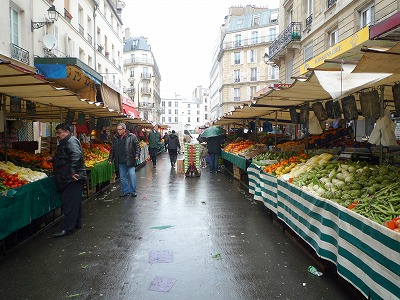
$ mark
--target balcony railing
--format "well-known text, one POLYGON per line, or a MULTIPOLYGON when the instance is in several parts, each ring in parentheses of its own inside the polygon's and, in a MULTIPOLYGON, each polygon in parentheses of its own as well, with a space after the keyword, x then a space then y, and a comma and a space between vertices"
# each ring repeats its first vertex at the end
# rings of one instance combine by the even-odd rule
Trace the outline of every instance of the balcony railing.
POLYGON ((292 22, 284 31, 280 33, 276 40, 270 45, 269 50, 269 57, 272 58, 281 50, 291 42, 294 41, 299 41, 301 38, 301 22, 292 22))
POLYGON ((144 102, 140 102, 139 104, 139 108, 146 108, 144 109, 149 108, 153 108, 154 106, 154 104, 152 103, 144 102))
POLYGON ((233 82, 237 83, 241 81, 240 78, 234 78, 233 82))
POLYGON ((138 58, 134 57, 136 58, 125 59, 124 62, 125 65, 134 64, 143 64, 154 65, 154 61, 153 59, 143 58, 138 58))
POLYGON ((312 13, 308 18, 307 16, 305 23, 306 23, 306 27, 310 26, 312 23, 313 18, 312 13))
POLYGON ((131 96, 135 94, 135 88, 133 87, 128 88, 126 90, 126 94, 127 92, 128 96, 131 96))
POLYGON ((240 97, 235 97, 232 99, 236 102, 240 101, 240 97))
POLYGON ((327 3, 327 7, 328 9, 334 5, 336 4, 337 0, 328 0, 327 3))
POLYGON ((235 48, 239 48, 249 46, 259 45, 263 44, 270 43, 275 40, 276 36, 274 33, 273 35, 267 36, 256 37, 252 37, 248 39, 244 39, 239 41, 234 41, 226 42, 221 45, 221 50, 225 50, 235 48))
POLYGON ((84 35, 84 27, 80 24, 78 24, 79 32, 83 37, 84 35))
POLYGON ((22 62, 29 65, 29 51, 26 50, 16 45, 11 43, 10 45, 11 47, 11 56, 12 58, 22 62))
POLYGON ((257 76, 251 76, 250 81, 257 81, 257 76))
POLYGON ((234 60, 234 64, 240 64, 240 59, 238 60, 234 60))

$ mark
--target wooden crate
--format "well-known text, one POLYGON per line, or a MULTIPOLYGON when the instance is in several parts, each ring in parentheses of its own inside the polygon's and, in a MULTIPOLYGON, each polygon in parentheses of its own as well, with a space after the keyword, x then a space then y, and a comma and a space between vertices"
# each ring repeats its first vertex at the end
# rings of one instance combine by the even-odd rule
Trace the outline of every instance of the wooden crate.
POLYGON ((235 165, 233 165, 233 175, 235 179, 239 179, 240 181, 241 177, 241 169, 235 165))
POLYGON ((177 173, 179 173, 183 174, 184 172, 184 159, 178 159, 177 162, 177 173))

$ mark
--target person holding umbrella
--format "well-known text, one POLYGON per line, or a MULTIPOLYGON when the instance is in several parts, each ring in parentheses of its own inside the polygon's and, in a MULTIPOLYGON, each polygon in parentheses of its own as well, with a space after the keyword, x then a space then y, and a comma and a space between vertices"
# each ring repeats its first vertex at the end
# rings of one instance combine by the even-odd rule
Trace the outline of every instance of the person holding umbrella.
POLYGON ((208 153, 210 157, 210 173, 214 173, 213 172, 217 173, 218 171, 218 165, 219 157, 221 153, 221 146, 223 142, 223 137, 224 131, 221 127, 213 126, 212 126, 203 131, 203 132, 200 136, 200 138, 206 138, 207 142, 207 145, 208 153))

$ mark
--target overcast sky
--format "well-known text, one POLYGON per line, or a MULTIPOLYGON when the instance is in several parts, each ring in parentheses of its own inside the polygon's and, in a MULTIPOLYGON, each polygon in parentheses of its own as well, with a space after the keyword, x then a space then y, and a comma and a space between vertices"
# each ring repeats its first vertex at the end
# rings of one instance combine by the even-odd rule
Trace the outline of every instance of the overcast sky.
POLYGON ((183 97, 191 97, 192 93, 197 86, 209 87, 209 77, 212 59, 212 53, 215 46, 219 30, 232 5, 240 5, 244 6, 249 4, 262 7, 275 8, 279 6, 279 0, 253 0, 249 1, 231 0, 174 0, 170 1, 160 0, 149 0, 143 1, 125 0, 126 6, 122 11, 123 29, 129 27, 132 36, 146 36, 150 44, 161 74, 161 98, 174 98, 176 93, 183 97))

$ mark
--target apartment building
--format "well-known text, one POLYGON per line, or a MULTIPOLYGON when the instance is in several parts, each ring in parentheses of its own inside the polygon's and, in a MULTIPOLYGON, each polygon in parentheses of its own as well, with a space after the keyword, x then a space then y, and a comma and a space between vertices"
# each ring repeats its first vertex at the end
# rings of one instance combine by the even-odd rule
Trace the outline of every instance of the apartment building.
POLYGON ((123 88, 125 92, 135 104, 138 109, 141 118, 143 118, 155 123, 159 123, 162 111, 160 105, 161 101, 160 92, 160 88, 161 76, 154 56, 147 38, 142 36, 138 37, 132 37, 129 28, 125 29, 123 54, 124 60, 124 77, 123 88))
POLYGON ((199 86, 193 91, 192 95, 192 99, 199 99, 201 104, 200 115, 199 114, 200 119, 200 123, 196 128, 203 125, 207 126, 209 125, 211 121, 210 116, 210 109, 211 111, 210 102, 209 90, 210 89, 199 86))
POLYGON ((400 8, 399 2, 395 0, 378 0, 372 1, 358 0, 354 1, 348 0, 292 0, 288 1, 280 0, 279 35, 269 48, 267 53, 271 62, 277 64, 280 68, 280 80, 284 83, 292 83, 296 77, 307 75, 312 68, 320 67, 329 68, 338 68, 338 64, 324 62, 328 59, 335 60, 356 61, 362 56, 361 47, 390 47, 395 44, 395 40, 381 39, 375 39, 370 36, 370 28, 375 24, 398 13, 400 8))
POLYGON ((225 18, 224 23, 220 29, 219 35, 213 56, 212 68, 210 74, 210 97, 211 105, 210 118, 214 120, 225 113, 230 111, 239 104, 252 99, 252 95, 261 89, 274 83, 278 82, 279 74, 279 70, 276 65, 269 64, 265 64, 264 60, 264 56, 267 51, 269 46, 276 38, 278 31, 278 19, 279 13, 278 9, 271 9, 249 5, 244 7, 240 6, 234 6, 229 9, 229 13, 225 18))
POLYGON ((191 132, 197 132, 199 127, 204 126, 207 106, 209 102, 208 94, 208 90, 198 86, 193 93, 193 97, 189 98, 180 98, 168 99, 166 98, 161 100, 162 112, 163 110, 162 119, 162 124, 178 132, 184 132, 184 130, 188 130, 191 132))

